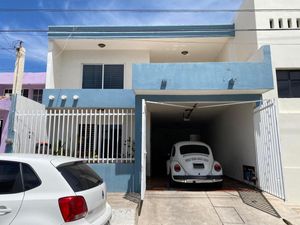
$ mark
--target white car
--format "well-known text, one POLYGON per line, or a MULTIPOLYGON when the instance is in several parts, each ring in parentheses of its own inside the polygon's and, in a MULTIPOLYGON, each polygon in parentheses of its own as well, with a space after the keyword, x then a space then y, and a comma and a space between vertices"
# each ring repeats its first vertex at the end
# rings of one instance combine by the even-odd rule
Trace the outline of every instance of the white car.
POLYGON ((98 225, 109 224, 112 214, 111 206, 107 203, 106 186, 102 179, 83 161, 75 158, 27 154, 9 154, 0 154, 0 225, 59 225, 63 224, 76 225, 98 225))
POLYGON ((220 163, 214 160, 212 152, 210 146, 202 142, 190 141, 184 142, 179 142, 173 145, 170 156, 170 158, 167 162, 167 174, 170 178, 170 182, 191 183, 216 183, 221 184, 223 180, 223 175, 222 168, 220 163))

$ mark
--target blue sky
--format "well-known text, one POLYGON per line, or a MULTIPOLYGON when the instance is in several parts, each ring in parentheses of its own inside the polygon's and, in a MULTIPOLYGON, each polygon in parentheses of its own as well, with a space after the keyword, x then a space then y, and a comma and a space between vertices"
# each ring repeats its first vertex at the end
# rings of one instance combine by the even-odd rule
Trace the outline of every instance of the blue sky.
MULTIPOLYGON (((89 12, 71 13, 23 12, 0 12, 0 29, 46 29, 50 25, 99 25, 112 26, 116 25, 120 26, 133 25, 141 26, 150 25, 190 25, 213 24, 227 24, 233 22, 234 14, 230 13, 182 13, 178 14, 170 13, 93 13, 89 12)), ((60 8, 64 9, 73 8, 77 8, 81 9, 86 8, 93 9, 97 8, 102 9, 238 9, 243 0, 145 0, 0 0, 0 8, 60 8)), ((22 40, 27 51, 26 55, 25 72, 39 72, 46 71, 47 49, 47 33, 28 33, 24 34, 14 33, 0 33, 0 72, 13 71, 14 67, 15 55, 14 50, 8 50, 2 48, 11 48, 13 44, 16 40, 22 40)))

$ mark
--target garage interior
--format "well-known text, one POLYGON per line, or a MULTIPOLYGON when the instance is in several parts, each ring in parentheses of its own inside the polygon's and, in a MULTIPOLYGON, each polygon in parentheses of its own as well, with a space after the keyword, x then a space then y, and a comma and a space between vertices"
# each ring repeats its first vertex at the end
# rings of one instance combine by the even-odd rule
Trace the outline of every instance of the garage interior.
MULTIPOLYGON (((147 162, 146 166, 147 176, 147 189, 156 190, 160 190, 169 189, 166 165, 167 158, 173 144, 180 141, 186 141, 190 140, 190 135, 199 135, 201 141, 206 143, 211 146, 214 157, 214 159, 220 162, 223 168, 223 176, 247 183, 244 176, 245 165, 248 168, 254 167, 256 171, 256 154, 254 133, 253 116, 254 103, 216 102, 147 102, 147 162)), ((225 179, 224 182, 232 182, 232 179, 225 179)))

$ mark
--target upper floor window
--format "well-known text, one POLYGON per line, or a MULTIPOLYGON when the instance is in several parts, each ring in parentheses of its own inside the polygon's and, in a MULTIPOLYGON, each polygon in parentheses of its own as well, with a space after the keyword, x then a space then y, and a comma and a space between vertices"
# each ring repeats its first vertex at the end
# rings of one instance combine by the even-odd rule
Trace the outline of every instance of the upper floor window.
POLYGON ((28 98, 29 94, 29 89, 22 89, 21 94, 23 96, 28 98))
POLYGON ((83 73, 82 88, 87 89, 123 89, 124 83, 124 65, 84 65, 83 68, 83 73))
MULTIPOLYGON (((29 95, 29 89, 22 89, 21 91, 21 95, 25 97, 28 97, 29 95)), ((4 96, 9 95, 9 97, 12 93, 12 89, 5 89, 4 92, 4 96)))
POLYGON ((6 95, 10 96, 12 93, 12 89, 4 89, 4 91, 3 95, 6 96, 6 95))
POLYGON ((279 70, 276 72, 277 76, 278 96, 281 98, 299 98, 300 96, 300 70, 279 70))
POLYGON ((34 89, 33 92, 33 100, 38 102, 41 103, 42 103, 43 89, 34 89))

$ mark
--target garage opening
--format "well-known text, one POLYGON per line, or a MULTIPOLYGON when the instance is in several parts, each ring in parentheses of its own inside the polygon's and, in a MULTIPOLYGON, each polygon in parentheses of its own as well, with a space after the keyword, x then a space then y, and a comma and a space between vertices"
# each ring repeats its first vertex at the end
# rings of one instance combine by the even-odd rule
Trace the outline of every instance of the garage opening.
MULTIPOLYGON (((224 176, 248 184, 259 187, 263 190, 278 196, 283 193, 283 188, 279 185, 283 185, 280 162, 275 169, 273 165, 269 165, 270 168, 266 169, 262 162, 270 162, 274 155, 269 156, 273 152, 278 155, 275 151, 276 146, 274 146, 277 136, 272 140, 274 132, 277 128, 271 112, 267 111, 266 117, 262 117, 260 112, 255 116, 256 102, 163 102, 151 102, 149 100, 146 104, 147 112, 145 122, 147 129, 145 137, 145 143, 147 151, 146 158, 147 189, 167 190, 169 187, 169 180, 167 174, 167 161, 170 157, 172 146, 176 143, 182 141, 188 141, 192 139, 196 139, 207 144, 211 147, 214 159, 221 163, 224 176), (280 186, 278 190, 265 190, 269 188, 263 186, 263 182, 267 180, 268 186, 272 183, 267 176, 272 173, 279 183, 274 182, 273 186, 280 186), (265 145, 272 145, 272 150, 266 148, 267 153, 262 153, 265 145), (269 139, 263 136, 269 136, 269 139), (269 127, 273 128, 268 130, 269 127)), ((264 112, 269 106, 266 107, 262 104, 261 112, 264 112)))

